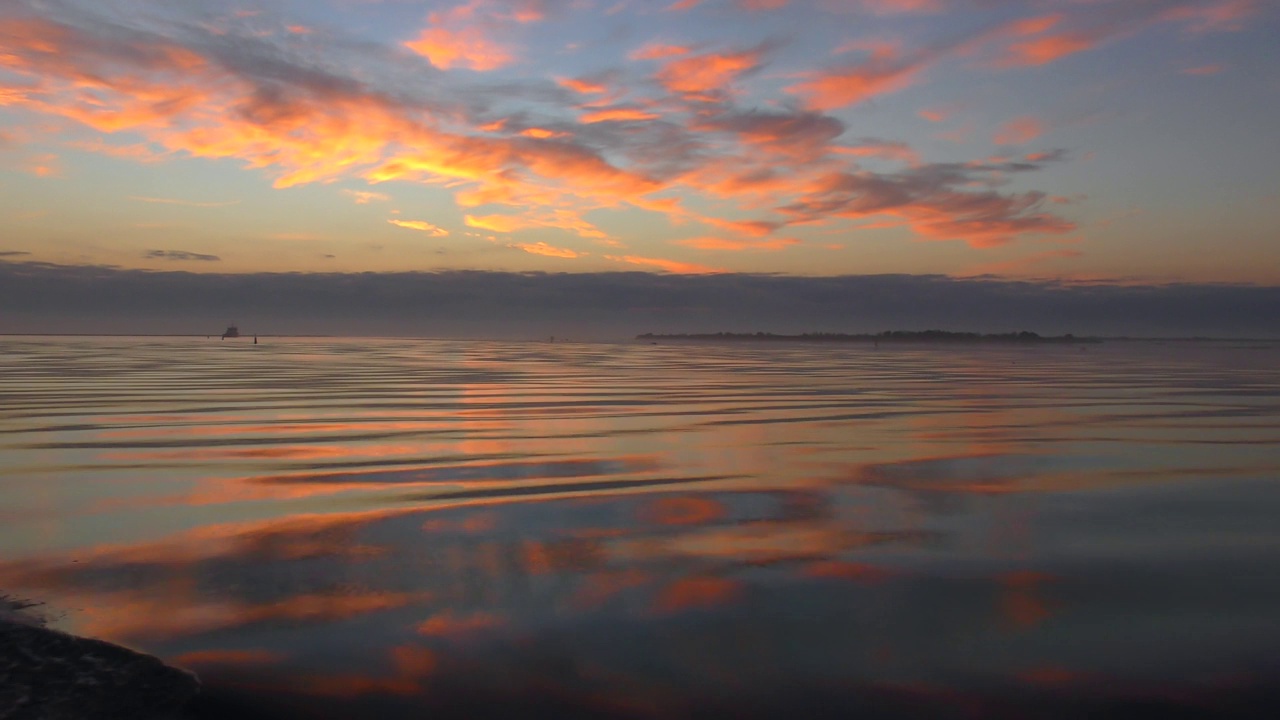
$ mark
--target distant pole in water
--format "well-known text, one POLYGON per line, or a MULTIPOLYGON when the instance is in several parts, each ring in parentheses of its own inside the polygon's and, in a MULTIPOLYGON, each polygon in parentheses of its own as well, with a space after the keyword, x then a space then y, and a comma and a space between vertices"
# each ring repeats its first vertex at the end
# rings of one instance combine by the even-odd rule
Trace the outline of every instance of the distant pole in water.
POLYGON ((555 341, 555 337, 553 334, 551 337, 550 335, 549 341, 550 343, 554 343, 555 341))
POLYGON ((254 343, 255 345, 258 344, 258 338, 255 334, 254 339, 254 343))

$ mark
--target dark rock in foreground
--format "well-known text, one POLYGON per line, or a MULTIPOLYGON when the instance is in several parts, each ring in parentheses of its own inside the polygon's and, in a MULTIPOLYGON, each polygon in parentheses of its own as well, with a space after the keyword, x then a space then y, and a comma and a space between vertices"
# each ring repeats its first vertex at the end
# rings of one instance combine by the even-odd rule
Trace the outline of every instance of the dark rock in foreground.
POLYGON ((166 665, 158 659, 103 641, 78 637, 35 625, 0 618, 0 720, 119 720, 125 718, 140 720, 170 717, 199 691, 199 683, 193 674, 166 665))

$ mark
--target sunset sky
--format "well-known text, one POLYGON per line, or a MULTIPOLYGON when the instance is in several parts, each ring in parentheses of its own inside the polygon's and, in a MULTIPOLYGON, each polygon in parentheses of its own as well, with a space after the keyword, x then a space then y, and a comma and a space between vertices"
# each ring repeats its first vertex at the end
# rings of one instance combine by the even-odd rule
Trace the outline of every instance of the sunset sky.
POLYGON ((1262 0, 670 0, 275 1, 4 0, 0 13, 0 261, 215 273, 479 270, 493 271, 844 274, 902 273, 1141 282, 1280 283, 1280 43, 1280 5, 1262 0))

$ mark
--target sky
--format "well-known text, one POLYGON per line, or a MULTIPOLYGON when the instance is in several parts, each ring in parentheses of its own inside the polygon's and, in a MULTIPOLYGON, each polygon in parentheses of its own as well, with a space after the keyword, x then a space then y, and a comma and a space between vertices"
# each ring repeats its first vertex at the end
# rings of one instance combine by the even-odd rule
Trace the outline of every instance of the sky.
MULTIPOLYGON (((657 276, 905 277, 1038 283, 1042 291, 1068 286, 1280 286, 1280 43, 1280 4, 1263 0, 496 0, 421 3, 410 0, 2 0, 0 18, 0 278, 116 277, 158 283, 154 275, 258 276, 276 284, 295 273, 340 284, 368 273, 430 277, 642 273, 657 276)), ((35 288, 0 310, 0 332, 56 314, 35 288)))

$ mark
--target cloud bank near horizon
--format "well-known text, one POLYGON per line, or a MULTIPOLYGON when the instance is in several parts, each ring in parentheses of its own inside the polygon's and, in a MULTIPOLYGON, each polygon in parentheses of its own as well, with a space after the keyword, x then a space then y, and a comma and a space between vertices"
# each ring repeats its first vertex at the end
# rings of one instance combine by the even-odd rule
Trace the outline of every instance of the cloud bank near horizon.
POLYGON ((216 334, 231 321, 248 333, 523 338, 561 337, 620 340, 645 332, 875 332, 891 329, 938 329, 1000 332, 1026 329, 1049 334, 1159 336, 1280 337, 1280 287, 1239 284, 1067 284, 1055 281, 1008 281, 989 277, 957 278, 938 275, 860 275, 813 277, 749 274, 679 275, 636 272, 562 273, 459 271, 384 273, 306 273, 197 274, 0 261, 0 333, 139 333, 216 334))

